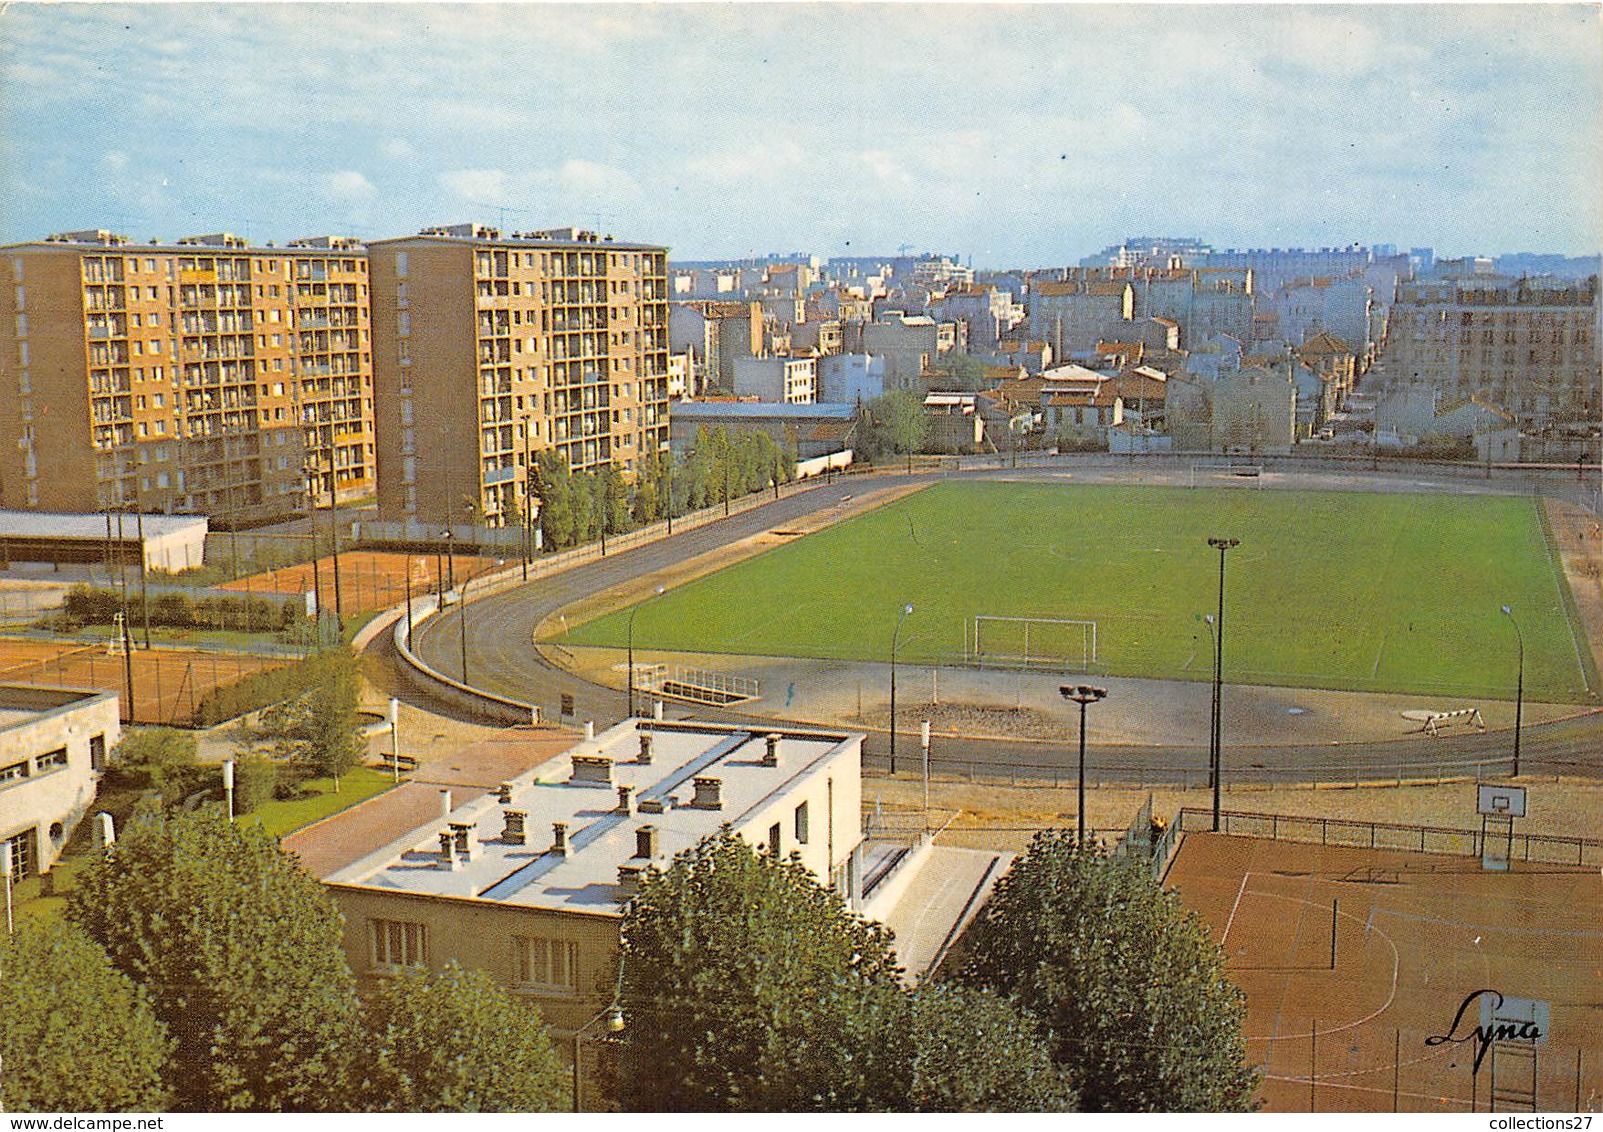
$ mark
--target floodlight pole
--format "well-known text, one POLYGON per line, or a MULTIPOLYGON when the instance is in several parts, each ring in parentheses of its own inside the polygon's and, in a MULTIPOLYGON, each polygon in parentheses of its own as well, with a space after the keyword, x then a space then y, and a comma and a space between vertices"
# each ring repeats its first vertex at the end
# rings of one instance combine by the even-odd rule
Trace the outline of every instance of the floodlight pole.
MULTIPOLYGON (((1216 682, 1211 690, 1208 750, 1208 773, 1207 786, 1211 793, 1213 787, 1216 769, 1216 729, 1219 707, 1219 688, 1216 682)), ((1215 615, 1211 613, 1203 615, 1203 620, 1210 634, 1210 649, 1216 651, 1215 615)))
MULTIPOLYGON (((633 633, 635 617, 644 601, 637 604, 631 609, 627 624, 627 674, 628 696, 628 718, 635 718, 635 675, 633 633)), ((648 598, 662 595, 665 591, 665 587, 659 585, 648 598)))
POLYGON ((1218 832, 1220 827, 1222 764, 1222 661, 1225 565, 1226 553, 1240 544, 1240 540, 1235 538, 1209 537, 1208 544, 1219 551, 1220 559, 1215 645, 1213 735, 1212 740, 1212 831, 1218 832))
POLYGON ((1102 700, 1107 694, 1107 689, 1084 685, 1070 686, 1060 686, 1060 695, 1078 704, 1080 709, 1077 785, 1077 846, 1083 846, 1086 840, 1085 761, 1086 739, 1086 709, 1089 704, 1102 700))
POLYGON ((902 607, 894 632, 890 656, 890 742, 889 773, 894 776, 896 769, 896 692, 897 688, 896 675, 896 660, 900 632, 906 619, 914 610, 913 604, 909 602, 902 607))
POLYGON ((1502 605, 1502 611, 1509 619, 1516 631, 1518 646, 1518 663, 1515 730, 1513 756, 1512 777, 1518 777, 1520 773, 1520 764, 1523 688, 1523 632, 1509 605, 1502 605))

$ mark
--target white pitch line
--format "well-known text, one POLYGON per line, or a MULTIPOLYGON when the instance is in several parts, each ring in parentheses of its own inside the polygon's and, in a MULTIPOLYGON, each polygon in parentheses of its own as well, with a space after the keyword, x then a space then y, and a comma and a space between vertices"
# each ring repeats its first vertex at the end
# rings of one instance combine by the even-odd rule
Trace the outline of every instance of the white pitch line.
POLYGON ((1250 871, 1244 873, 1237 895, 1219 944, 1220 949, 1225 950, 1225 945, 1235 917, 1246 888, 1250 875, 1250 871))

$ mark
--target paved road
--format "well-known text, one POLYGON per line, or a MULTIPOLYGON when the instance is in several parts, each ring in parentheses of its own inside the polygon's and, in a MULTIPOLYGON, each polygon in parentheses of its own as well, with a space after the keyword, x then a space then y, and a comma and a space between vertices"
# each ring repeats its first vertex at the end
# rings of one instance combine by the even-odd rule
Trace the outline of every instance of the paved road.
MULTIPOLYGON (((590 683, 546 662, 532 644, 534 628, 547 616, 577 600, 839 504, 844 496, 862 493, 872 481, 859 480, 795 490, 774 503, 467 604, 467 684, 538 705, 553 717, 561 695, 573 695, 578 719, 594 720, 599 729, 624 717, 626 694, 590 683)), ((1506 773, 1512 754, 1508 732, 1466 733, 1429 742, 1407 740, 1255 747, 1224 752, 1227 782, 1285 782, 1405 779, 1474 773, 1506 773)), ((1035 780, 1071 779, 1077 753, 1059 742, 941 738, 932 754, 932 771, 1035 780)), ((1603 713, 1523 729, 1521 772, 1603 777, 1603 713)), ((1087 779, 1152 784, 1198 784, 1206 780, 1206 747, 1096 746, 1087 753, 1087 779)), ((1533 489, 1528 478, 1502 483, 1403 467, 1376 477, 1382 490, 1508 491, 1523 494, 1533 489)), ((437 671, 461 677, 461 613, 454 610, 425 622, 417 631, 417 653, 437 671)), ((1149 481, 1190 472, 1144 466, 1069 463, 1041 470, 1046 479, 1068 474, 1081 481, 1149 481)), ((1366 476, 1362 468, 1298 473, 1299 486, 1326 486, 1332 478, 1353 486, 1366 476)), ((864 760, 883 767, 889 750, 885 735, 869 735, 864 760)), ((913 770, 918 753, 915 734, 899 738, 899 770, 913 770)), ((1575 484, 1555 477, 1541 486, 1558 496, 1576 500, 1575 484)), ((698 708, 676 714, 739 720, 739 713, 698 708)), ((968 475, 1014 476, 1025 472, 997 469, 968 475)), ((893 482, 931 482, 942 477, 937 473, 893 482)))

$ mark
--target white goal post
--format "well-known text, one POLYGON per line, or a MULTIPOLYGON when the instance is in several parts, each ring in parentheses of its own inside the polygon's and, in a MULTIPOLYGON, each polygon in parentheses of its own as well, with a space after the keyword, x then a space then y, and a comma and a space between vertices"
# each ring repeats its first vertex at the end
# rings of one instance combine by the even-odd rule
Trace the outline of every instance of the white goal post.
POLYGON ((1097 640, 1097 624, 1096 620, 987 615, 974 615, 971 635, 966 652, 969 660, 982 665, 988 662, 1014 665, 1063 667, 1087 669, 1098 663, 1097 640))

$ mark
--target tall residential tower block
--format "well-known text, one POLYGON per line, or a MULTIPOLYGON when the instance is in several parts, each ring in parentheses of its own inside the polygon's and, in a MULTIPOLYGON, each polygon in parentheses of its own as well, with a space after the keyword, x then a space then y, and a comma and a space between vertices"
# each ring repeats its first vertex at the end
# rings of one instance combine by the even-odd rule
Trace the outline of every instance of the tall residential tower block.
POLYGON ((474 224, 428 229, 414 237, 376 241, 368 247, 372 265, 375 403, 379 432, 378 465, 380 518, 429 525, 470 523, 493 527, 512 525, 529 512, 528 495, 539 490, 527 468, 535 453, 554 447, 576 472, 616 464, 627 477, 639 472, 645 459, 668 449, 668 318, 666 248, 611 240, 571 229, 510 235, 474 224))
POLYGON ((366 253, 356 242, 324 237, 260 249, 225 233, 141 246, 101 229, 0 248, 0 508, 71 512, 126 508, 150 512, 198 512, 225 523, 264 520, 372 495, 375 468, 366 253))

